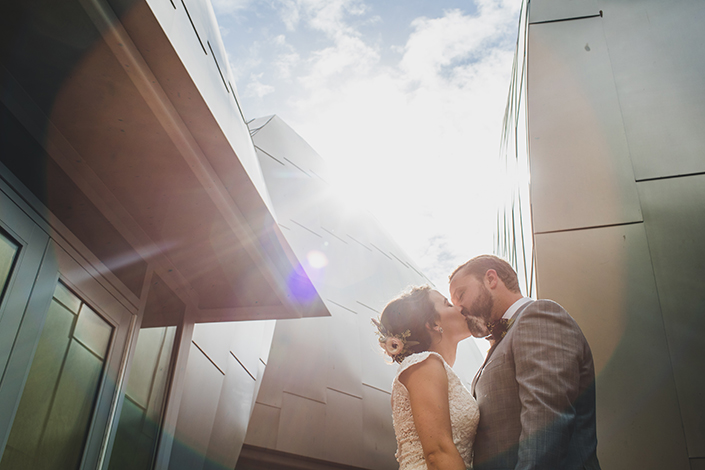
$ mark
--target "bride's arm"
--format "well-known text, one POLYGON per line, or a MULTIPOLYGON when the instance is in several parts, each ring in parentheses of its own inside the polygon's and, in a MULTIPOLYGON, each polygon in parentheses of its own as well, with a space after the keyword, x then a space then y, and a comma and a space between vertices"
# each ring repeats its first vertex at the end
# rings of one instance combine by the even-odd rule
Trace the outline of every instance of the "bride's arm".
POLYGON ((425 360, 408 368, 400 375, 399 380, 408 389, 413 419, 419 436, 427 466, 429 470, 465 470, 465 465, 453 441, 452 436, 448 397, 448 380, 444 365, 438 357, 432 355, 425 360))

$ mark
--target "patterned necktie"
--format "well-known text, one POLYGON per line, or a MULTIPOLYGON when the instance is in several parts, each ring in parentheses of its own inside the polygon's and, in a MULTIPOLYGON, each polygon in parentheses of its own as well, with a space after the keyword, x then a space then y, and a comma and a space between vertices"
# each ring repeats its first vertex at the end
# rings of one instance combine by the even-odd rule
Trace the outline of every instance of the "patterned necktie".
POLYGON ((515 319, 508 319, 502 318, 492 322, 487 323, 487 327, 491 335, 487 338, 493 346, 503 339, 515 319))

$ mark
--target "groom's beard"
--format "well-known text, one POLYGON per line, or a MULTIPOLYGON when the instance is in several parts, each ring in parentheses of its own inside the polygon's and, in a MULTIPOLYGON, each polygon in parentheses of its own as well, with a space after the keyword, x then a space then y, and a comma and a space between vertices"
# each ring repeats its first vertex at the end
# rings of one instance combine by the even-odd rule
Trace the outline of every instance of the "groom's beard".
POLYGON ((486 324, 491 321, 494 300, 486 287, 482 285, 482 289, 477 299, 470 305, 469 309, 462 308, 462 314, 465 316, 467 324, 473 336, 478 337, 486 337, 489 333, 486 324))
POLYGON ((481 319, 477 317, 471 316, 465 313, 467 312, 463 309, 463 313, 465 317, 468 328, 472 336, 478 338, 484 338, 490 334, 485 322, 481 319))

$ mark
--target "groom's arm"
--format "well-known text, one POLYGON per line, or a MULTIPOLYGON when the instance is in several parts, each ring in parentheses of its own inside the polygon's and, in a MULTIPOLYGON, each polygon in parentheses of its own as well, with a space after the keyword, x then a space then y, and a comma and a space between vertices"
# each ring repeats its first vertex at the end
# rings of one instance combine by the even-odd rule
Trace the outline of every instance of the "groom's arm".
POLYGON ((532 303, 517 321, 512 337, 512 347, 516 370, 516 378, 519 388, 519 397, 522 404, 521 419, 521 433, 516 470, 558 470, 567 452, 576 417, 573 405, 579 393, 579 374, 584 341, 578 326, 562 307, 554 302, 542 300, 532 303))

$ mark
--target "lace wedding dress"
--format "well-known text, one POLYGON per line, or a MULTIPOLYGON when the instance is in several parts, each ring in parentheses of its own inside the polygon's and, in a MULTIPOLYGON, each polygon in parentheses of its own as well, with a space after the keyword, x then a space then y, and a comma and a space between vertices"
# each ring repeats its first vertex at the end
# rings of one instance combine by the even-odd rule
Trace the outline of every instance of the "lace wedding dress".
POLYGON ((450 415, 453 440, 468 469, 470 468, 472 457, 472 445, 474 441, 479 420, 479 409, 475 400, 456 374, 440 355, 434 352, 427 351, 410 355, 401 364, 392 385, 392 399, 393 423, 397 441, 397 451, 395 455, 400 465, 400 470, 426 470, 426 465, 421 444, 414 423, 407 389, 399 380, 399 375, 410 366, 420 363, 432 355, 439 357, 443 362, 448 378, 449 400, 450 415))

